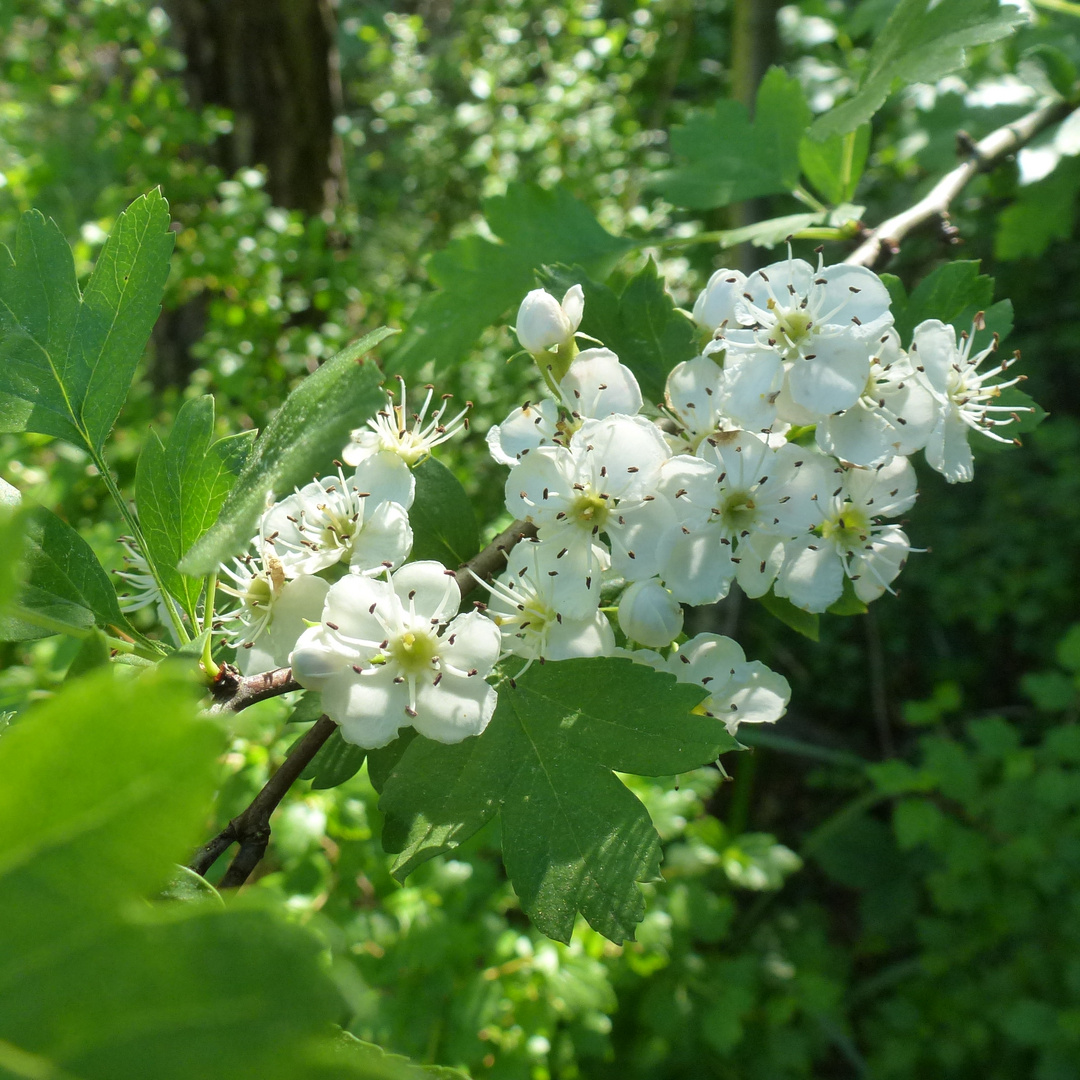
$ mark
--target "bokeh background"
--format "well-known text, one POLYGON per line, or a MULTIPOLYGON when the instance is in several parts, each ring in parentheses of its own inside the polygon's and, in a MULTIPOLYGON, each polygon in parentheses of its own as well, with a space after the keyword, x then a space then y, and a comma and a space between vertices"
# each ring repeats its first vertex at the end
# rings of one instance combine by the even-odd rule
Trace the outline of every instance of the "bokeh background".
MULTIPOLYGON (((650 909, 636 941, 616 948, 582 925, 567 948, 533 931, 506 881, 491 828, 398 886, 387 874, 375 796, 364 772, 333 791, 294 791, 276 818, 273 848, 257 882, 325 937, 355 1034, 407 1054, 501 1080, 855 1077, 1065 1080, 1080 1077, 1080 396, 1080 252, 1075 219, 1080 147, 1049 133, 1027 152, 973 182, 954 205, 951 227, 926 226, 885 266, 910 287, 946 258, 978 259, 1014 307, 1028 390, 1051 414, 1020 449, 979 455, 974 483, 952 488, 926 469, 907 529, 921 553, 902 574, 900 594, 853 618, 826 617, 816 644, 736 596, 701 616, 699 629, 720 629, 792 681, 792 711, 750 754, 669 783, 632 778, 666 841, 665 881, 647 887, 650 909)), ((649 175, 669 163, 669 128, 724 96, 748 101, 769 63, 797 75, 818 112, 844 95, 892 0, 812 0, 781 6, 766 0, 418 0, 387 3, 336 0, 6 0, 0 4, 0 240, 11 241, 19 213, 34 205, 57 219, 87 273, 116 215, 133 197, 159 184, 172 205, 177 247, 164 311, 111 451, 126 486, 150 424, 165 427, 185 397, 213 392, 223 433, 260 425, 303 375, 354 337, 384 322, 405 327, 427 285, 424 258, 456 237, 485 230, 480 204, 518 180, 568 188, 612 233, 687 237, 786 211, 768 199, 693 216, 650 193, 649 175)), ((1051 80, 1075 80, 1080 57, 1080 6, 1046 0, 1010 40, 972 52, 962 73, 902 91, 875 119, 869 167, 857 196, 871 225, 911 203, 956 162, 958 131, 977 137, 1030 110, 1051 80)), ((445 455, 494 530, 504 471, 487 458, 482 433, 536 388, 507 328, 493 326, 465 363, 439 374, 440 389, 475 401, 474 438, 445 455)), ((0 437, 0 475, 80 528, 109 567, 121 567, 120 526, 79 450, 32 434, 0 437)), ((245 805, 288 746, 286 701, 269 701, 239 716, 216 819, 223 822, 245 805)), ((0 645, 0 714, 62 682, 75 645, 0 645)), ((676 300, 686 306, 718 265, 760 266, 771 253, 690 243, 654 250, 676 300)))

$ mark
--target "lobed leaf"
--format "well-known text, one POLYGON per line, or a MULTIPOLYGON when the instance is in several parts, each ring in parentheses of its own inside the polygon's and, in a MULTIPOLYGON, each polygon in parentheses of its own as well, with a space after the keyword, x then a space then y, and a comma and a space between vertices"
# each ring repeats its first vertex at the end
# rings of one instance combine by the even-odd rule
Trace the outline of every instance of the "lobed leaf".
POLYGON ((361 425, 386 403, 381 387, 382 375, 375 363, 364 360, 364 354, 396 331, 382 327, 342 350, 297 385, 254 444, 241 474, 226 497, 217 520, 186 553, 179 564, 180 572, 197 578, 216 570, 221 562, 241 552, 251 540, 268 501, 306 483, 338 457, 349 440, 350 431, 361 425))
POLYGON ((178 413, 166 444, 151 431, 137 464, 135 490, 139 521, 146 543, 145 555, 154 563, 166 588, 179 600, 193 618, 203 581, 183 574, 177 568, 181 558, 213 524, 250 451, 255 432, 247 432, 213 441, 214 421, 214 400, 209 395, 187 401, 178 413))
POLYGON ((672 156, 681 164, 656 176, 650 186, 676 205, 691 209, 710 209, 752 198, 789 192, 799 184, 799 145, 812 117, 798 80, 775 66, 767 72, 758 89, 753 122, 743 104, 729 99, 719 100, 711 112, 694 113, 686 124, 671 131, 672 156))
POLYGON ((385 779, 380 806, 385 816, 384 846, 399 853, 392 870, 399 879, 437 853, 451 850, 501 813, 505 865, 525 911, 544 934, 568 942, 578 911, 597 930, 616 942, 632 936, 645 908, 636 883, 655 879, 659 872, 660 846, 647 812, 611 770, 666 776, 701 766, 739 745, 716 719, 690 712, 706 694, 702 688, 676 683, 673 677, 621 658, 593 658, 533 666, 513 687, 503 685, 495 715, 483 735, 449 747, 416 737, 385 779))
POLYGON ((811 137, 821 140, 853 130, 873 116, 897 86, 918 82, 932 83, 966 64, 965 48, 1000 40, 1027 18, 1019 8, 988 0, 900 0, 882 31, 875 39, 859 89, 852 98, 819 117, 810 128, 811 137))
POLYGON ((135 200, 117 219, 84 292, 80 294, 70 248, 56 223, 33 210, 23 215, 17 231, 14 255, 0 247, 0 432, 32 431, 57 436, 98 454, 126 398, 138 362, 159 313, 173 246, 168 205, 157 189, 135 200))
POLYGON ((365 761, 367 750, 347 742, 341 736, 340 728, 337 728, 318 751, 315 756, 301 774, 301 779, 313 781, 312 788, 318 790, 336 787, 350 779, 359 771, 365 761))
POLYGON ((634 246, 631 240, 612 236, 599 225, 590 211, 560 187, 549 192, 533 184, 513 183, 505 195, 484 201, 483 212, 497 243, 475 235, 456 240, 429 260, 428 275, 439 291, 423 298, 402 341, 390 358, 390 369, 410 374, 432 360, 438 370, 462 360, 485 329, 500 322, 532 288, 536 271, 547 263, 577 262, 595 273, 606 274, 618 256, 634 246))

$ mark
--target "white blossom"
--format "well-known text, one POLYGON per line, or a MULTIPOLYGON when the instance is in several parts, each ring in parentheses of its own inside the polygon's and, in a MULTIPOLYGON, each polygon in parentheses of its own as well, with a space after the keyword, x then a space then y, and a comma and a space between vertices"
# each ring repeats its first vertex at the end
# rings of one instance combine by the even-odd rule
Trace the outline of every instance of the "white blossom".
MULTIPOLYGON (((783 388, 796 406, 820 418, 853 406, 866 387, 870 373, 870 360, 876 343, 892 322, 889 293, 878 277, 867 268, 842 264, 814 269, 806 261, 788 258, 749 275, 734 309, 739 326, 725 331, 722 338, 709 345, 711 350, 725 349, 729 356, 752 344, 772 350, 772 359, 761 353, 755 359, 757 381, 774 382, 783 368, 783 388)), ((799 418, 781 414, 781 418, 798 424, 799 418)))
POLYGON ((561 303, 544 289, 533 290, 526 295, 519 308, 515 329, 521 346, 535 357, 541 357, 552 349, 562 353, 574 346, 574 336, 582 320, 584 307, 584 294, 580 285, 574 285, 566 292, 561 303))
POLYGON ((683 612, 681 606, 656 578, 631 583, 620 597, 617 616, 620 627, 628 639, 639 644, 655 648, 667 647, 681 633, 683 624, 683 612))
POLYGON ((971 356, 975 332, 981 325, 981 312, 971 334, 963 333, 958 346, 955 328, 936 320, 927 320, 915 328, 910 352, 916 373, 937 404, 937 415, 925 449, 926 461, 950 483, 971 481, 974 472, 972 455, 968 440, 969 430, 975 430, 998 442, 1007 443, 1016 441, 997 434, 995 428, 1008 425, 1018 419, 1018 413, 1029 409, 992 404, 1002 391, 1022 381, 1024 376, 989 385, 986 380, 1005 372, 1020 358, 1018 353, 985 372, 979 373, 979 366, 998 348, 996 335, 990 346, 971 356))
POLYGON ((264 515, 259 530, 263 542, 273 546, 287 576, 316 573, 342 561, 354 572, 372 574, 400 565, 408 556, 413 540, 407 512, 414 499, 415 481, 407 464, 397 455, 383 450, 362 459, 353 476, 347 478, 340 467, 335 477, 317 479, 271 507, 264 515))
POLYGON ((616 354, 607 348, 593 348, 579 352, 557 385, 558 403, 547 398, 537 403, 528 402, 512 412, 502 424, 493 426, 486 435, 489 449, 495 461, 512 466, 531 449, 561 441, 565 443, 586 419, 601 419, 615 414, 636 415, 644 402, 634 373, 620 362, 616 354), (560 404, 566 415, 560 419, 560 404))
POLYGON ((280 560, 268 548, 260 559, 250 555, 235 560, 235 569, 223 567, 224 576, 231 580, 231 585, 223 580, 218 587, 220 591, 239 600, 241 604, 232 611, 218 616, 214 625, 237 650, 237 664, 244 675, 266 671, 287 665, 289 655, 308 623, 319 618, 329 586, 323 579, 305 574, 288 579, 280 560))
POLYGON ((672 458, 663 468, 659 490, 673 502, 680 528, 659 574, 677 600, 694 605, 712 603, 726 595, 733 580, 737 580, 748 596, 759 597, 768 591, 784 560, 784 544, 815 527, 822 519, 820 500, 828 490, 828 464, 817 452, 790 443, 773 449, 762 436, 738 431, 705 443, 697 457, 683 455, 672 458))
POLYGON ((442 396, 439 407, 429 414, 434 394, 434 387, 427 384, 425 398, 419 411, 409 415, 405 380, 398 376, 400 402, 395 405, 393 391, 387 391, 388 405, 367 422, 367 427, 352 430, 349 444, 342 450, 342 458, 347 465, 356 466, 369 457, 380 452, 388 452, 398 455, 410 468, 430 455, 434 447, 451 439, 459 432, 468 428, 468 413, 472 406, 470 401, 451 419, 444 419, 452 396, 447 394, 442 396))
POLYGON ((735 735, 740 723, 774 723, 783 715, 790 699, 790 687, 786 679, 758 661, 747 661, 742 648, 729 638, 713 634, 700 634, 672 652, 666 662, 666 667, 680 682, 703 685, 710 694, 694 711, 722 719, 729 733, 735 735))
POLYGON ((289 659, 298 683, 321 693, 324 711, 340 725, 345 740, 369 748, 386 745, 407 725, 433 740, 452 744, 483 731, 495 710, 497 694, 486 681, 501 651, 501 635, 496 624, 477 611, 456 615, 462 597, 453 573, 436 561, 419 561, 404 566, 384 581, 350 574, 333 584, 327 593, 321 624, 304 632, 289 659))
POLYGON ((909 358, 901 349, 899 339, 891 328, 880 338, 871 362, 870 375, 863 393, 855 404, 843 412, 826 417, 817 424, 816 440, 822 450, 850 464, 865 466, 879 465, 896 455, 906 456, 924 447, 933 429, 938 411, 934 399, 919 379, 909 358))
POLYGON ((735 305, 745 290, 746 276, 737 270, 719 269, 712 274, 705 288, 698 296, 693 309, 693 319, 703 328, 713 332, 726 329, 729 324, 733 327, 737 324, 735 305))
POLYGON ((601 539, 606 537, 611 546, 611 564, 617 573, 631 580, 655 576, 663 558, 665 545, 673 535, 674 518, 671 506, 654 494, 669 449, 655 425, 640 417, 613 416, 602 420, 587 420, 571 439, 569 446, 542 446, 532 451, 513 467, 506 481, 506 505, 512 514, 536 523, 540 543, 551 544, 559 562, 555 574, 563 613, 576 617, 585 615, 594 604, 601 573, 607 566, 601 539))
POLYGON ((911 549, 907 536, 899 526, 879 523, 881 518, 894 518, 912 507, 916 497, 916 477, 908 458, 896 457, 879 467, 837 469, 837 484, 824 506, 824 517, 815 535, 801 537, 788 545, 786 558, 775 587, 777 595, 788 597, 796 606, 815 612, 825 611, 842 596, 845 576, 851 579, 857 598, 870 603, 888 589, 903 566, 911 549))
POLYGON ((555 660, 609 655, 615 647, 614 633, 608 620, 596 607, 597 593, 591 611, 576 617, 567 616, 561 609, 555 577, 552 572, 558 563, 551 546, 528 540, 519 543, 510 555, 508 568, 495 582, 477 581, 491 593, 487 611, 501 631, 504 655, 514 654, 529 661, 517 674, 527 669, 534 659, 555 660))

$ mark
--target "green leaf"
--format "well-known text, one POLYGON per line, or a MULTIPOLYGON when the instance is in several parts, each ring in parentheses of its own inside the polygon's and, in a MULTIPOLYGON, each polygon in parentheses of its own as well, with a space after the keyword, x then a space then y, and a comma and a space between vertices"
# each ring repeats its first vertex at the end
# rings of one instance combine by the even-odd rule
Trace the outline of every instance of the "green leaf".
POLYGON ((118 219, 106 242, 84 293, 80 295, 71 250, 56 223, 33 210, 23 215, 18 228, 14 255, 0 248, 0 432, 31 431, 60 437, 98 454, 126 398, 138 362, 159 312, 173 245, 168 206, 158 190, 136 199, 118 219))
POLYGON ((976 311, 990 309, 993 298, 993 278, 979 274, 979 261, 968 260, 945 263, 924 278, 906 300, 890 288, 893 303, 894 325, 905 347, 910 344, 912 332, 917 325, 927 319, 936 319, 955 325, 958 330, 970 329, 970 320, 976 311), (963 316, 967 325, 957 324, 963 316))
POLYGON ((1039 71, 1053 90, 1066 99, 1071 98, 1078 77, 1078 71, 1075 63, 1064 51, 1046 43, 1040 43, 1023 51, 1018 64, 1019 72, 1024 81, 1028 82, 1032 74, 1031 67, 1039 71))
POLYGON ((286 723, 298 723, 313 722, 319 719, 323 713, 321 694, 316 691, 303 691, 300 698, 295 705, 292 712, 287 719, 286 723))
POLYGON ((194 621, 195 608, 204 583, 177 571, 179 560, 213 524, 250 451, 253 431, 213 441, 214 400, 208 395, 186 402, 178 413, 166 444, 151 431, 137 464, 135 490, 139 521, 147 545, 144 554, 155 564, 166 587, 182 604, 194 621))
POLYGON ((856 595, 852 581, 845 575, 843 583, 843 592, 840 598, 831 605, 826 611, 830 614, 848 616, 863 614, 867 612, 869 606, 856 595))
POLYGON ((340 728, 336 728, 301 774, 301 779, 312 780, 312 789, 329 789, 340 785, 353 777, 363 765, 366 755, 366 750, 345 741, 341 735, 340 728))
POLYGON ((853 197, 865 167, 869 150, 871 129, 869 124, 862 124, 855 130, 846 134, 835 134, 821 141, 806 136, 800 141, 799 158, 803 173, 822 197, 835 205, 850 201, 853 197))
POLYGON ((547 263, 576 262, 603 277, 622 253, 634 246, 632 241, 611 236, 597 222, 591 212, 562 188, 547 191, 532 184, 512 183, 505 195, 484 201, 483 212, 491 231, 502 242, 492 242, 476 235, 458 239, 430 259, 427 269, 431 283, 441 290, 423 298, 409 328, 390 358, 390 370, 414 373, 430 360, 439 368, 447 368, 464 358, 483 332, 513 311, 533 286, 536 272, 547 263))
POLYGON ((466 562, 478 552, 480 546, 479 529, 471 501, 459 481, 447 466, 430 456, 413 469, 416 486, 414 502, 408 514, 414 537, 411 559, 416 560, 436 560, 453 569, 466 562))
POLYGON ((751 198, 793 191, 799 180, 799 143, 812 118, 798 80, 775 66, 764 76, 757 94, 755 113, 752 123, 744 104, 731 100, 719 100, 711 112, 694 113, 686 125, 671 130, 672 157, 684 163, 655 177, 649 185, 676 205, 692 209, 712 209, 751 198))
POLYGON ((601 933, 617 942, 631 936, 645 909, 636 882, 654 880, 659 871, 660 845, 646 810, 611 771, 670 776, 714 761, 721 752, 739 747, 717 719, 690 713, 703 697, 703 688, 676 683, 673 677, 620 658, 596 658, 533 666, 513 687, 503 684, 494 718, 482 735, 449 747, 416 737, 386 780, 379 806, 386 816, 384 846, 400 852, 392 871, 400 879, 423 861, 459 845, 498 812, 502 818, 504 862, 523 907, 538 928, 553 938, 568 942, 578 911, 601 933))
POLYGON ((196 843, 218 775, 216 762, 224 736, 214 724, 198 717, 195 689, 160 669, 139 680, 112 678, 104 671, 78 680, 30 711, 0 741, 0 1005, 0 1074, 78 1080, 326 1080, 336 1077, 372 1080, 409 1074, 357 1063, 336 1072, 325 1064, 333 1045, 325 1036, 343 1004, 323 969, 318 938, 268 911, 209 903, 147 903, 175 874, 175 862, 196 843))
POLYGON ((314 475, 327 471, 331 461, 338 457, 349 440, 349 431, 361 425, 386 402, 381 387, 382 375, 374 362, 364 360, 364 354, 396 331, 382 327, 342 350, 299 384, 257 439, 241 473, 225 500, 216 523, 185 554, 178 569, 196 578, 217 570, 220 562, 243 551, 256 530, 269 494, 280 498, 293 488, 308 483, 314 475))
POLYGON ((107 665, 110 658, 110 650, 107 637, 99 629, 95 628, 84 640, 72 661, 65 676, 65 681, 76 678, 93 670, 107 665))
POLYGON ((852 131, 873 116, 897 86, 918 82, 932 83, 967 64, 965 48, 995 41, 1009 35, 1026 17, 1018 8, 999 4, 998 0, 905 0, 900 0, 883 30, 875 39, 859 89, 852 98, 819 117, 810 129, 812 137, 819 139, 852 131))
POLYGON ((25 544, 26 512, 17 504, 0 503, 0 613, 13 601, 23 576, 24 548, 25 544))
POLYGON ((994 251, 997 258, 1007 260, 1039 257, 1055 241, 1067 240, 1071 237, 1075 223, 1077 195, 1080 191, 1080 158, 1063 158, 1048 177, 1020 189, 1016 201, 997 216, 997 229, 994 239, 994 251))
MULTIPOLYGON (((29 611, 83 630, 93 625, 127 627, 128 623, 121 611, 112 582, 86 541, 71 527, 44 507, 35 507, 26 514, 25 525, 24 571, 27 583, 17 596, 17 603, 29 611)), ((28 623, 13 624, 4 618, 0 623, 0 638, 10 640, 42 636, 42 629, 20 634, 19 627, 28 627, 28 623)))
POLYGON ((797 607, 785 598, 778 597, 771 591, 760 598, 761 605, 772 615, 787 626, 813 641, 820 641, 820 618, 818 614, 807 612, 797 607))
POLYGON ((540 278, 545 287, 563 291, 575 284, 581 284, 585 295, 585 307, 581 330, 603 342, 634 372, 646 401, 656 404, 662 401, 668 372, 680 361, 690 359, 697 354, 699 332, 690 318, 676 307, 653 260, 649 258, 643 267, 627 281, 620 294, 590 279, 583 267, 547 267, 540 278))

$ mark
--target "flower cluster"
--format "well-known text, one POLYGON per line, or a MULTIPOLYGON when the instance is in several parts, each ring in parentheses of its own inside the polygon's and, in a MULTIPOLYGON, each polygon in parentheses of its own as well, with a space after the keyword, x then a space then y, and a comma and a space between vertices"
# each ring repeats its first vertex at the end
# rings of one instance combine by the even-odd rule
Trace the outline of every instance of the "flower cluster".
POLYGON ((717 270, 693 307, 704 341, 700 355, 674 359, 663 402, 646 403, 632 370, 602 343, 579 352, 585 297, 576 285, 560 301, 539 288, 526 297, 517 316, 518 340, 539 366, 547 393, 520 406, 486 435, 491 456, 506 467, 506 511, 533 524, 536 537, 518 543, 495 580, 475 579, 491 596, 463 615, 459 572, 430 561, 408 562, 413 541, 408 513, 416 492, 412 467, 467 425, 467 407, 448 420, 446 399, 433 410, 433 387, 410 417, 403 383, 382 412, 351 436, 335 475, 319 478, 266 508, 252 554, 223 571, 237 606, 216 625, 235 647, 244 673, 290 664, 301 685, 321 692, 323 706, 349 740, 367 748, 385 745, 406 725, 448 744, 481 732, 493 714, 497 692, 487 681, 502 660, 514 678, 533 663, 618 654, 702 686, 709 694, 698 711, 720 718, 733 734, 744 723, 774 722, 784 713, 790 692, 786 681, 718 634, 683 638, 684 607, 715 604, 737 584, 752 599, 771 593, 809 612, 824 612, 843 598, 868 603, 890 590, 913 549, 899 519, 916 501, 916 480, 910 457, 917 451, 951 483, 972 478, 971 430, 1007 443, 999 429, 1016 420, 1016 410, 998 399, 1020 379, 996 379, 1014 360, 982 368, 998 343, 974 351, 981 315, 967 334, 932 319, 916 327, 907 351, 894 328, 888 291, 876 274, 857 266, 816 266, 791 257, 751 274, 717 270))

